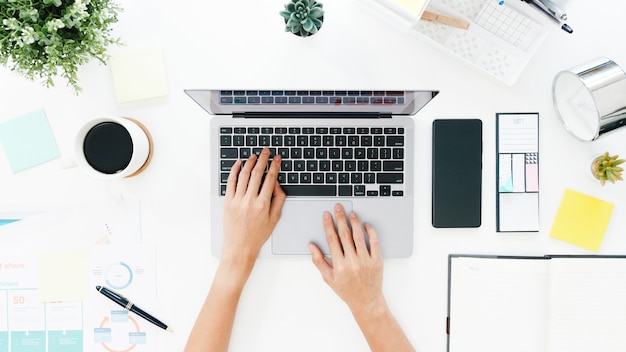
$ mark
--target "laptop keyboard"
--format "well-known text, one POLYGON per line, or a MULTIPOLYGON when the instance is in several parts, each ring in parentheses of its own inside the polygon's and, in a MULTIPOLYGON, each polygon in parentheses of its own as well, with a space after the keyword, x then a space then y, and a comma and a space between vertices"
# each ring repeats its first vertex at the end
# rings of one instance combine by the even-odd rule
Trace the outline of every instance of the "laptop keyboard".
POLYGON ((280 154, 282 158, 278 181, 288 196, 359 197, 404 197, 405 143, 405 132, 403 127, 237 127, 221 126, 220 131, 220 177, 221 195, 225 195, 226 185, 230 169, 237 159, 245 160, 254 153, 258 155, 266 146, 272 155, 280 154))
POLYGON ((314 91, 264 90, 222 90, 220 93, 220 104, 230 105, 229 104, 241 105, 246 104, 251 105, 292 104, 401 104, 405 104, 404 91, 314 91))

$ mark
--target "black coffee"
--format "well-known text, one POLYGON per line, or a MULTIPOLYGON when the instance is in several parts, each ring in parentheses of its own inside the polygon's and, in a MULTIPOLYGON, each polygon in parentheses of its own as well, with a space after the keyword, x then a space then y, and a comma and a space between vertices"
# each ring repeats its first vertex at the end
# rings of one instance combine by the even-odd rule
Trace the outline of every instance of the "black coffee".
POLYGON ((100 172, 107 174, 115 174, 125 169, 130 163, 133 152, 133 145, 131 137, 126 128, 119 124, 114 122, 103 122, 94 126, 86 135, 84 140, 83 149, 85 157, 90 166, 100 172))

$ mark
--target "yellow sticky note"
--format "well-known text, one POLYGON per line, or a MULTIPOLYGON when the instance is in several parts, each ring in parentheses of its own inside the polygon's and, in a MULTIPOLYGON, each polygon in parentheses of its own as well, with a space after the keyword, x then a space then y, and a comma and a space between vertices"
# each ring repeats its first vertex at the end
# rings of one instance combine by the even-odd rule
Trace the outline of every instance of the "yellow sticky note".
POLYGON ((421 16, 423 11, 429 0, 391 0, 395 3, 418 16, 421 16))
POLYGON ((551 237, 597 252, 600 247, 606 231, 614 206, 613 204, 585 194, 568 189, 566 189, 557 212, 550 234, 551 237))
POLYGON ((168 94, 168 88, 163 54, 161 48, 157 46, 145 46, 143 47, 138 47, 118 48, 111 53, 110 62, 117 101, 121 103, 164 96, 168 94))
POLYGON ((39 300, 43 302, 56 301, 75 301, 84 300, 89 297, 89 257, 87 251, 53 251, 49 252, 43 252, 38 254, 38 294, 39 300))

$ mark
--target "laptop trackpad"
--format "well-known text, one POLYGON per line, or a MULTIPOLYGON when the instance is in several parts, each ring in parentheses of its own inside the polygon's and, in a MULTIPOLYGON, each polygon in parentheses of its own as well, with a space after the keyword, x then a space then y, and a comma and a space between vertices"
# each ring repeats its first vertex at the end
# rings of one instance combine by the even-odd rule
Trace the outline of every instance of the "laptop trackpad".
POLYGON ((342 204, 347 213, 352 212, 352 202, 348 201, 306 200, 288 200, 285 202, 282 212, 281 219, 277 225, 271 237, 272 245, 272 251, 274 254, 295 255, 309 255, 308 243, 314 243, 321 249, 324 254, 330 254, 327 243, 323 226, 322 215, 324 211, 328 211, 334 215, 334 206, 338 203, 342 204))

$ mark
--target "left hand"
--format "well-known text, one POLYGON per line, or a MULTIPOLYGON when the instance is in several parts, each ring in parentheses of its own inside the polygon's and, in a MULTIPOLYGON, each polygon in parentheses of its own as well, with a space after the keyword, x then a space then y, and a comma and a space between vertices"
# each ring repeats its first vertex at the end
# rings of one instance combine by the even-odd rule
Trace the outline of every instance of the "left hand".
POLYGON ((269 171, 265 175, 265 171, 270 155, 269 149, 265 148, 258 157, 253 154, 242 168, 242 163, 239 159, 232 167, 227 183, 224 207, 224 241, 222 251, 222 259, 248 259, 254 261, 262 245, 266 242, 280 218, 282 207, 286 199, 286 195, 277 182, 277 177, 282 159, 277 155, 273 158, 269 171))

